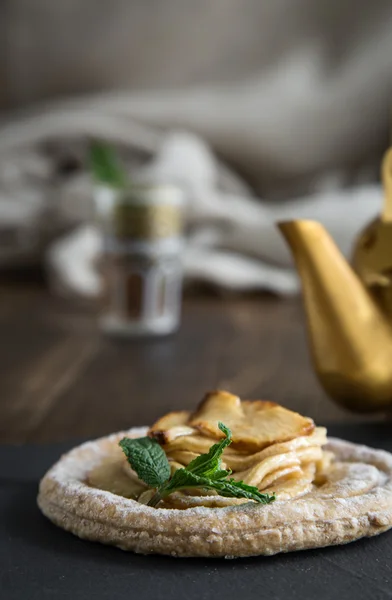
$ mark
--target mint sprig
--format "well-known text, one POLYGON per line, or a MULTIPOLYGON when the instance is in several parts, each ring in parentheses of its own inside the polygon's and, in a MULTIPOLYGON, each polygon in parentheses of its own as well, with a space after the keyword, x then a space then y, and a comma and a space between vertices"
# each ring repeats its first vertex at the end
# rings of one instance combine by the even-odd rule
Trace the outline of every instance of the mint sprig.
POLYGON ((212 446, 207 454, 202 454, 189 463, 187 467, 179 469, 170 478, 170 465, 164 451, 156 440, 148 437, 136 439, 124 438, 120 441, 120 445, 124 452, 131 466, 135 471, 140 479, 152 488, 156 488, 156 492, 149 502, 149 506, 156 506, 164 498, 176 491, 193 488, 198 488, 217 491, 219 495, 227 497, 244 498, 265 504, 275 501, 275 495, 260 492, 257 487, 248 485, 243 482, 229 478, 231 471, 221 469, 221 459, 224 449, 231 444, 231 431, 222 423, 218 423, 219 428, 226 437, 212 446))
POLYGON ((95 141, 91 144, 90 151, 90 165, 93 178, 100 184, 115 188, 126 188, 128 184, 127 176, 124 169, 121 165, 115 152, 112 147, 105 143, 97 141, 95 141))

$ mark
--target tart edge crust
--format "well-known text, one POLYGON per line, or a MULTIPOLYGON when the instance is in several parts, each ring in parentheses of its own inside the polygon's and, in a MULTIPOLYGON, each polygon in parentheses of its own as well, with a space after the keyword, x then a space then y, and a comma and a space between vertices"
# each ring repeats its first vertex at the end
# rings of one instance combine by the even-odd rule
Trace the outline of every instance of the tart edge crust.
POLYGON ((89 471, 105 457, 114 443, 123 436, 138 437, 146 434, 147 428, 134 428, 78 446, 63 456, 46 474, 40 484, 37 502, 40 509, 53 523, 83 539, 116 546, 124 550, 145 554, 160 554, 185 557, 224 557, 228 558, 266 555, 347 543, 363 537, 376 535, 392 528, 392 454, 330 437, 327 449, 332 451, 339 460, 369 464, 374 466, 382 473, 383 482, 368 492, 358 496, 331 498, 315 494, 262 506, 252 503, 222 508, 197 507, 185 510, 152 508, 108 492, 89 487, 84 481, 89 471))

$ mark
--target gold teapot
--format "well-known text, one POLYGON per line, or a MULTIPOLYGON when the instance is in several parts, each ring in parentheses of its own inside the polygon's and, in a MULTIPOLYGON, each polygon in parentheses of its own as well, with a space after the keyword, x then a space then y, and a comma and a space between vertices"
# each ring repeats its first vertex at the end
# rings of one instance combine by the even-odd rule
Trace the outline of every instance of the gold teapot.
POLYGON ((329 396, 346 407, 358 411, 373 411, 385 409, 392 404, 392 148, 385 155, 382 171, 385 194, 384 209, 379 219, 370 224, 361 235, 356 243, 353 262, 355 270, 349 265, 323 226, 318 222, 302 220, 279 223, 279 227, 292 251, 302 285, 313 363, 320 382, 329 396))

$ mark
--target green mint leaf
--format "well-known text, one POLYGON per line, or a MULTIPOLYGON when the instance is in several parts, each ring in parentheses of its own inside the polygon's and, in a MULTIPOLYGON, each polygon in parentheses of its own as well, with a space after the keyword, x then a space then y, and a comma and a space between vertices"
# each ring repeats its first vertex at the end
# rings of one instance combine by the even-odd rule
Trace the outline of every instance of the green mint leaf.
POLYGON ((160 491, 162 498, 177 490, 192 487, 200 487, 200 477, 188 471, 186 467, 176 470, 169 482, 162 487, 160 491))
POLYGON ((230 441, 231 444, 232 433, 230 429, 221 422, 218 422, 218 426, 219 428, 225 435, 230 441))
POLYGON ((207 487, 210 489, 215 489, 215 483, 219 486, 220 480, 230 474, 228 471, 218 471, 215 478, 205 477, 207 476, 201 476, 189 471, 187 467, 185 467, 176 471, 170 480, 162 487, 160 491, 163 496, 165 496, 177 490, 193 487, 207 487))
POLYGON ((244 498, 264 504, 269 504, 275 500, 275 496, 259 492, 258 487, 250 486, 242 482, 238 482, 233 479, 227 480, 219 479, 212 479, 207 477, 203 477, 187 471, 187 467, 176 471, 170 481, 160 489, 160 499, 165 497, 170 494, 181 489, 198 488, 216 490, 220 496, 229 497, 244 498))
POLYGON ((92 143, 90 150, 90 162, 92 174, 95 180, 99 183, 116 188, 125 188, 127 185, 127 178, 125 173, 121 166, 113 149, 106 144, 97 141, 92 143))
POLYGON ((209 477, 214 480, 224 479, 225 478, 232 474, 231 470, 219 470, 210 475, 209 477))
MULTIPOLYGON (((188 464, 186 470, 200 476, 213 477, 216 472, 220 470, 222 454, 225 448, 231 444, 231 430, 219 422, 219 427, 226 437, 222 440, 212 446, 207 454, 202 454, 188 464)), ((229 476, 230 472, 224 472, 229 476)))
POLYGON ((270 495, 270 494, 260 492, 257 487, 248 485, 241 481, 236 481, 233 479, 229 480, 217 481, 216 480, 214 488, 220 495, 227 497, 246 498, 264 504, 268 504, 276 500, 275 494, 270 495))
POLYGON ((141 480, 151 487, 158 488, 167 482, 170 476, 170 466, 164 451, 156 440, 148 437, 133 439, 125 437, 119 443, 132 468, 141 480))

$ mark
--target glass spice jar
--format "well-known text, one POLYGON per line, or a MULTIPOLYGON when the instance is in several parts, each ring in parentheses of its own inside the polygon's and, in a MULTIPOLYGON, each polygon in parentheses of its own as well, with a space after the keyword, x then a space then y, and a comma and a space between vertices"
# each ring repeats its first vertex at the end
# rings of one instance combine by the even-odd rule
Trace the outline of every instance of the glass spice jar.
POLYGON ((96 214, 103 237, 103 252, 100 262, 100 268, 103 279, 102 308, 100 323, 102 330, 107 333, 128 336, 164 335, 172 333, 178 328, 180 321, 182 276, 181 251, 183 247, 182 228, 182 192, 173 186, 153 185, 135 185, 126 190, 103 187, 97 188, 95 196, 96 214))

